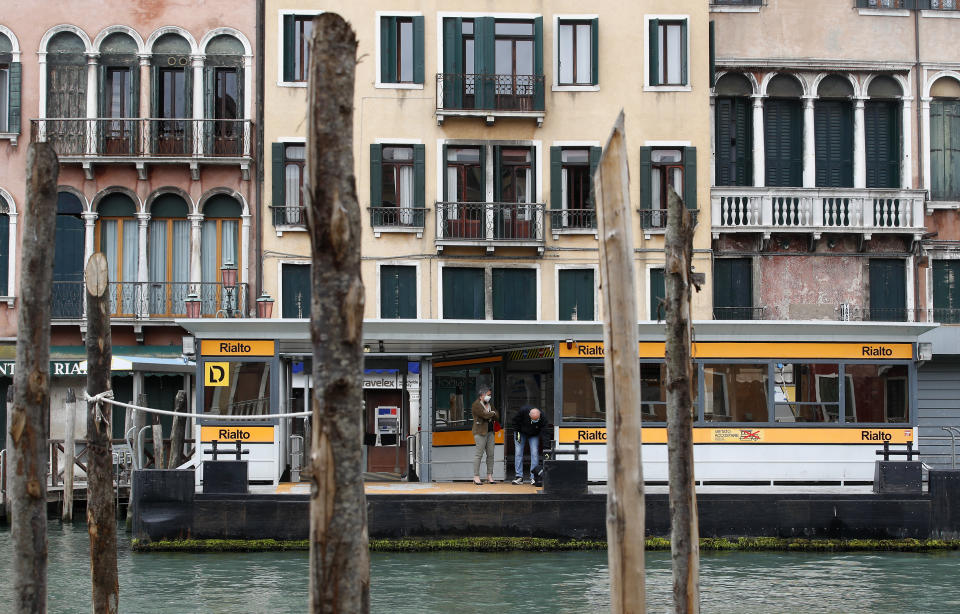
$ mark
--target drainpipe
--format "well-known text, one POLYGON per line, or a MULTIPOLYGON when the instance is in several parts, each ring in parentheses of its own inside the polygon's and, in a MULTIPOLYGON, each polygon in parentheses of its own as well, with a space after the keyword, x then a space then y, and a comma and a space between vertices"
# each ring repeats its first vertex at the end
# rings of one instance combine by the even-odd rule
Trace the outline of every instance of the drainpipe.
POLYGON ((262 206, 264 173, 263 168, 263 142, 265 77, 264 73, 265 61, 265 0, 257 0, 256 19, 256 112, 255 170, 255 203, 256 207, 255 260, 258 265, 256 273, 256 289, 253 297, 259 297, 263 291, 263 268, 262 247, 263 223, 262 206))
MULTIPOLYGON (((918 185, 920 189, 930 189, 924 183, 924 151, 923 128, 922 77, 920 57, 920 34, 919 30, 920 10, 918 6, 914 11, 915 62, 914 66, 915 74, 916 102, 915 106, 917 117, 917 148, 918 154, 914 159, 918 162, 914 164, 918 172, 918 185)), ((914 306, 919 305, 920 295, 920 284, 919 275, 920 269, 916 264, 923 252, 921 241, 916 241, 914 249, 910 250, 914 253, 914 291, 915 295, 914 306)), ((925 307, 932 307, 924 303, 925 307)))

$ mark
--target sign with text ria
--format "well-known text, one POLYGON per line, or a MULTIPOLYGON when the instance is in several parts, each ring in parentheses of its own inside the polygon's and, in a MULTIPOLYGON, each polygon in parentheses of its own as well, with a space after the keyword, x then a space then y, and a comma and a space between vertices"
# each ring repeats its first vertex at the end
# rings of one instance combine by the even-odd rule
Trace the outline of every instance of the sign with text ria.
POLYGON ((217 340, 205 339, 201 341, 201 354, 204 356, 273 356, 275 353, 275 342, 272 340, 217 340))

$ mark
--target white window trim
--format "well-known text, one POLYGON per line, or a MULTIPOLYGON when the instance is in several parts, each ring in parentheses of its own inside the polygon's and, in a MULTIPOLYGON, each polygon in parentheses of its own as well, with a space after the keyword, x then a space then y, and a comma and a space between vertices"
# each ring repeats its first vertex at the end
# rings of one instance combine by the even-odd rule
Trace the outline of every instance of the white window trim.
POLYGON ((307 16, 316 16, 327 12, 323 10, 298 9, 296 10, 288 9, 284 9, 277 12, 278 19, 277 24, 278 39, 277 46, 277 87, 300 88, 306 89, 308 82, 291 82, 283 80, 284 50, 284 43, 283 20, 284 16, 292 15, 307 16))
POLYGON ((395 145, 422 145, 423 143, 422 139, 410 138, 374 138, 374 144, 395 145))
POLYGON ((439 138, 437 142, 437 171, 436 202, 445 202, 446 195, 443 190, 443 183, 446 161, 443 155, 443 146, 484 147, 486 168, 484 169, 485 181, 485 202, 490 203, 494 202, 494 189, 493 172, 495 165, 493 159, 494 152, 493 147, 498 145, 503 146, 530 147, 534 149, 535 161, 535 176, 536 196, 534 203, 545 202, 543 187, 543 141, 538 139, 534 140, 487 140, 465 139, 447 139, 439 138))
MULTIPOLYGON (((558 241, 560 235, 593 235, 595 240, 599 240, 599 228, 578 230, 574 229, 554 229, 552 226, 550 234, 558 241)), ((601 141, 579 140, 567 140, 565 141, 552 141, 551 146, 567 148, 580 147, 602 147, 601 141)), ((545 216, 550 214, 549 203, 546 203, 546 211, 545 216)), ((585 267, 575 267, 578 268, 587 268, 585 267)))
MULTIPOLYGON (((421 319, 421 315, 422 311, 421 306, 421 261, 417 260, 387 260, 376 262, 376 277, 377 281, 376 288, 376 318, 380 319, 384 319, 381 312, 381 266, 414 266, 416 269, 416 314, 415 319, 421 319)), ((390 318, 391 322, 400 318, 390 318)))
MULTIPOLYGON (((307 232, 306 226, 294 225, 280 225, 278 226, 274 226, 277 237, 282 237, 285 232, 303 233, 307 232)), ((293 137, 277 137, 275 141, 270 141, 286 144, 301 144, 306 145, 306 138, 298 135, 293 137)), ((271 174, 271 184, 274 179, 271 174)))
POLYGON ((491 321, 514 321, 512 320, 493 320, 493 293, 492 272, 493 268, 502 269, 534 269, 536 273, 536 318, 532 320, 516 320, 520 322, 542 322, 542 272, 540 263, 477 263, 453 263, 439 262, 438 267, 437 291, 438 301, 438 319, 444 319, 443 310, 443 272, 445 268, 463 268, 480 269, 484 271, 484 285, 485 315, 484 320, 491 321))
MULTIPOLYGON (((9 89, 10 81, 10 69, 8 64, 5 68, 0 68, 0 77, 5 73, 6 83, 6 104, 1 107, 0 108, 5 108, 7 116, 4 120, 9 122, 10 98, 10 93, 9 89)), ((0 139, 8 139, 12 140, 14 145, 16 145, 16 140, 19 135, 16 133, 9 132, 9 126, 7 126, 8 131, 0 131, 0 139)))
POLYGON ((690 82, 692 78, 690 46, 691 42, 690 19, 689 15, 644 15, 644 39, 643 55, 645 59, 643 63, 644 77, 644 91, 657 92, 672 92, 693 91, 690 82), (672 21, 684 21, 686 25, 687 37, 687 71, 688 85, 650 85, 650 64, 649 51, 650 47, 649 34, 649 23, 653 19, 672 21))
POLYGON ((437 11, 436 31, 437 73, 443 73, 443 24, 444 18, 451 17, 471 18, 490 17, 497 19, 530 20, 544 16, 539 13, 520 13, 498 12, 479 12, 437 11))
POLYGON ((554 62, 552 68, 552 91, 583 92, 600 90, 599 79, 597 85, 561 85, 558 83, 559 77, 559 22, 563 21, 586 20, 599 19, 599 14, 558 14, 553 16, 553 32, 552 41, 554 62))
POLYGON ((562 270, 592 270, 594 275, 594 290, 593 294, 594 320, 578 320, 576 321, 596 322, 601 320, 599 300, 600 295, 599 280, 599 264, 583 264, 565 263, 563 264, 557 263, 554 268, 554 321, 561 321, 559 315, 559 272, 562 270))
POLYGON ((858 15, 868 16, 891 17, 909 17, 911 13, 910 10, 904 9, 867 8, 858 8, 858 15))
POLYGON ((709 12, 714 13, 759 13, 761 8, 759 5, 755 6, 739 6, 715 5, 711 4, 709 7, 709 12))
POLYGON ((644 142, 644 146, 651 147, 692 147, 692 142, 683 140, 648 140, 644 142))
MULTIPOLYGON (((4 200, 7 205, 8 211, 8 245, 9 249, 8 258, 8 271, 4 295, 0 297, 0 303, 6 303, 9 310, 13 307, 15 302, 17 283, 17 273, 16 269, 17 257, 17 223, 18 213, 15 201, 10 193, 0 186, 0 197, 4 200)), ((2 287, 2 281, 0 281, 0 287, 2 287)))
POLYGON ((938 10, 921 10, 919 15, 923 18, 937 18, 956 19, 960 19, 960 11, 938 10))
MULTIPOLYGON (((280 259, 277 263, 277 292, 276 303, 278 307, 278 317, 282 318, 283 308, 283 277, 282 273, 284 264, 301 265, 309 265, 312 263, 310 259, 296 258, 290 258, 288 259, 280 259)), ((307 319, 309 319, 311 315, 307 314, 307 319)))
POLYGON ((648 263, 645 267, 645 278, 644 282, 645 290, 645 298, 646 298, 644 311, 646 314, 646 320, 650 321, 654 321, 654 315, 651 311, 650 306, 650 299, 652 295, 651 282, 652 284, 652 276, 651 271, 654 269, 659 269, 664 270, 664 276, 665 274, 665 263, 648 263))
MULTIPOLYGON (((382 17, 424 17, 423 13, 415 11, 377 11, 375 14, 375 63, 375 89, 392 89, 423 90, 426 84, 426 70, 424 70, 424 83, 420 84, 414 83, 385 83, 382 81, 381 66, 381 47, 380 43, 381 39, 380 26, 382 17)), ((426 49, 426 43, 423 48, 426 49)), ((424 65, 426 61, 424 57, 424 65)))

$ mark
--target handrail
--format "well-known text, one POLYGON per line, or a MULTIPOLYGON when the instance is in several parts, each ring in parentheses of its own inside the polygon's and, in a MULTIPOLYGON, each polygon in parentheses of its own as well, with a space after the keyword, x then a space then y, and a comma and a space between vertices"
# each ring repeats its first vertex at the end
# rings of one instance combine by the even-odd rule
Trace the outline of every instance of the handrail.
POLYGON ((960 433, 960 429, 955 427, 945 426, 940 426, 941 430, 945 430, 950 434, 951 438, 951 452, 952 468, 956 470, 956 438, 960 433))

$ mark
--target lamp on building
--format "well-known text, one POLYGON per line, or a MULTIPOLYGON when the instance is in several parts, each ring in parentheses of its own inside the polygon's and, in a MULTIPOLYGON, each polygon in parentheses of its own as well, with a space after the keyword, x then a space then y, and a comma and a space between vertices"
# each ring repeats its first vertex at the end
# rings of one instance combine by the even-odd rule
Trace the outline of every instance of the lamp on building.
POLYGON ((228 261, 223 264, 221 271, 221 282, 225 288, 234 288, 237 284, 237 266, 233 263, 228 261))
POLYGON ((194 292, 190 292, 184 301, 187 318, 194 319, 200 317, 201 307, 201 301, 199 296, 194 292))
POLYGON ((223 310, 227 317, 233 317, 238 310, 236 306, 237 272, 237 266, 231 261, 226 261, 221 268, 221 283, 224 289, 223 304, 222 312, 223 310))
POLYGON ((268 319, 272 317, 272 311, 274 303, 274 299, 264 290, 259 298, 257 298, 256 305, 257 317, 268 319))

